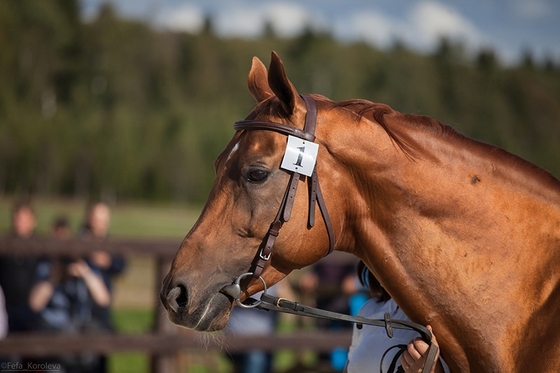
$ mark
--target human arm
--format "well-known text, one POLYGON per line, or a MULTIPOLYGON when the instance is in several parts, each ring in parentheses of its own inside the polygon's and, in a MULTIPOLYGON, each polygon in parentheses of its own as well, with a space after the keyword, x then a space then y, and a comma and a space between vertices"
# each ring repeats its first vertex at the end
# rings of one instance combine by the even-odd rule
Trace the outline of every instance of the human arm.
POLYGON ((36 283, 32 288, 30 292, 29 299, 29 305, 31 309, 35 312, 39 312, 43 310, 47 305, 51 298, 54 292, 54 286, 52 282, 45 280, 36 283))
MULTIPOLYGON (((419 338, 415 338, 407 344, 407 349, 403 354, 401 358, 401 365, 406 373, 421 373, 426 361, 429 346, 426 342, 419 338)), ((433 366, 430 373, 443 373, 445 372, 442 364, 439 358, 440 353, 438 348, 435 358, 436 363, 433 366)), ((432 343, 439 347, 436 337, 433 333, 430 325, 426 326, 432 333, 432 343)))
POLYGON ((46 307, 54 293, 56 284, 60 283, 63 276, 64 267, 60 260, 44 260, 39 263, 36 269, 36 282, 31 289, 29 295, 29 307, 35 312, 40 312, 46 307))
POLYGON ((81 259, 73 263, 69 264, 68 269, 69 274, 83 279, 91 295, 94 302, 98 305, 104 307, 109 306, 111 300, 111 296, 101 276, 95 273, 84 260, 81 259))

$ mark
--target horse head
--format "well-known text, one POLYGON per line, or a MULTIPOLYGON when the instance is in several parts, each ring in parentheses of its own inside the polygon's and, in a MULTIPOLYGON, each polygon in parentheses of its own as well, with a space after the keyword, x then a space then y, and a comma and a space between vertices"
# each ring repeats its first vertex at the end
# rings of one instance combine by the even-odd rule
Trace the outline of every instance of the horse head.
POLYGON ((273 52, 268 72, 262 62, 254 57, 248 79, 248 87, 257 104, 215 162, 216 178, 207 202, 197 222, 184 239, 163 284, 160 296, 172 322, 185 327, 201 331, 219 330, 225 327, 236 296, 226 289, 243 273, 257 274, 245 277, 241 283, 240 301, 278 282, 293 270, 312 264, 325 255, 334 244, 330 223, 313 222, 308 215, 314 215, 318 206, 309 203, 308 188, 296 186, 311 183, 312 177, 282 169, 281 165, 287 146, 287 133, 303 133, 309 107, 287 77, 281 59, 273 52), (274 252, 262 253, 268 237, 273 237, 274 252), (289 192, 288 184, 292 185, 293 193, 290 197, 291 211, 285 207, 284 198, 289 192), (281 220, 281 234, 270 224, 286 213, 281 220), (259 128, 259 124, 272 124, 276 127, 271 130, 259 128))

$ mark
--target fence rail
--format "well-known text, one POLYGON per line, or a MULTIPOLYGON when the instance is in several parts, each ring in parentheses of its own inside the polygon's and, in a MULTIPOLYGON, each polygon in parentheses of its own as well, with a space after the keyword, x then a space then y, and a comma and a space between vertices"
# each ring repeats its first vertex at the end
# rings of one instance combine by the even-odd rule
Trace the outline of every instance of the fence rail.
POLYGON ((188 331, 184 333, 172 334, 146 333, 142 334, 77 334, 73 335, 51 334, 16 334, 8 336, 5 340, 0 341, 0 353, 5 356, 20 355, 42 357, 64 354, 86 352, 91 352, 103 354, 118 352, 140 351, 155 354, 171 354, 186 350, 202 349, 207 350, 226 350, 231 353, 235 353, 257 349, 265 351, 273 351, 281 349, 292 350, 311 349, 318 352, 328 352, 336 347, 348 346, 351 340, 351 332, 332 332, 316 331, 312 332, 276 333, 271 335, 239 336, 230 335, 220 338, 220 342, 200 342, 195 332, 188 331))
MULTIPOLYGON (((168 373, 174 371, 176 354, 183 351, 204 350, 226 350, 231 353, 242 352, 257 348, 268 351, 283 349, 300 351, 306 349, 327 353, 336 347, 351 345, 351 332, 302 331, 291 333, 275 333, 270 335, 238 336, 225 334, 219 338, 220 342, 204 341, 194 332, 177 327, 169 321, 162 306, 158 303, 154 308, 155 322, 152 331, 140 334, 99 333, 94 335, 88 333, 68 335, 33 332, 8 335, 6 339, 0 341, 0 356, 15 356, 42 357, 62 354, 88 352, 103 353, 138 351, 149 353, 152 357, 151 370, 155 373, 168 373)), ((25 240, 8 237, 0 237, 0 255, 11 255, 48 256, 83 255, 96 250, 102 250, 127 256, 144 255, 155 258, 157 262, 156 281, 160 284, 168 271, 172 260, 181 242, 169 240, 154 240, 116 239, 99 242, 76 240, 61 241, 45 237, 37 237, 25 240)), ((348 256, 336 254, 325 260, 348 261, 348 256)))

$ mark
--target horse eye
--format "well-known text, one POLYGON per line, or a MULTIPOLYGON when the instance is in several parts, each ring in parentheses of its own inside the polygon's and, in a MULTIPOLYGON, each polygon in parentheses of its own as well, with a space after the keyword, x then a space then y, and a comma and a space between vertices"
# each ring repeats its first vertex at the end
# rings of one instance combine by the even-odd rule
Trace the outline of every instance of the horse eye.
POLYGON ((248 172, 247 179, 250 182, 257 183, 264 182, 267 178, 269 174, 266 170, 255 169, 248 172))

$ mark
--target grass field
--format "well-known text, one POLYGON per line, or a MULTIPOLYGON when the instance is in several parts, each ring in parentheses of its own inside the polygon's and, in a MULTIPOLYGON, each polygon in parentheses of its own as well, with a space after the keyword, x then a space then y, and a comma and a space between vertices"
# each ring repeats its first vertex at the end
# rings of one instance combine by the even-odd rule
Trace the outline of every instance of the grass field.
MULTIPOLYGON (((174 238, 181 240, 190 229, 198 217, 202 207, 178 203, 159 204, 122 202, 112 207, 112 222, 110 230, 111 235, 117 237, 174 238)), ((69 218, 73 229, 77 230, 83 222, 86 208, 86 201, 71 199, 55 199, 37 198, 32 201, 37 217, 37 234, 48 234, 51 223, 56 216, 63 215, 69 218)), ((0 231, 5 232, 9 230, 10 224, 10 215, 13 199, 0 197, 0 231)))

